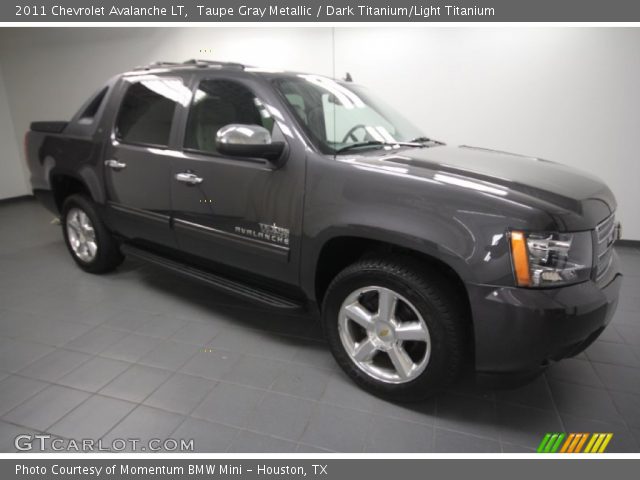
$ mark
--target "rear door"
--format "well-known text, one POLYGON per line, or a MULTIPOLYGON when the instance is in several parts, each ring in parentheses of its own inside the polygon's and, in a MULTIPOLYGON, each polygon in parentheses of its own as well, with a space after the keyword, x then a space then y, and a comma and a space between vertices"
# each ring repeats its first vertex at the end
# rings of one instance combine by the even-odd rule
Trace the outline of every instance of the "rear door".
POLYGON ((259 81, 247 75, 235 75, 231 72, 209 73, 195 82, 193 100, 185 119, 182 156, 174 158, 172 180, 174 227, 181 250, 210 261, 291 285, 297 283, 302 221, 305 165, 305 147, 294 137, 277 107, 273 92, 259 81), (274 141, 284 141, 287 145, 284 162, 277 166, 263 159, 228 156, 216 151, 215 137, 218 130, 228 124, 258 124, 269 130, 274 141), (200 183, 192 184, 180 180, 185 174, 197 177, 200 183))
POLYGON ((122 85, 122 101, 114 123, 112 134, 105 151, 104 163, 108 210, 111 223, 117 232, 131 240, 171 247, 176 245, 175 237, 170 228, 171 200, 171 147, 174 140, 173 124, 179 112, 179 105, 189 100, 190 92, 181 78, 150 75, 124 77, 122 85))

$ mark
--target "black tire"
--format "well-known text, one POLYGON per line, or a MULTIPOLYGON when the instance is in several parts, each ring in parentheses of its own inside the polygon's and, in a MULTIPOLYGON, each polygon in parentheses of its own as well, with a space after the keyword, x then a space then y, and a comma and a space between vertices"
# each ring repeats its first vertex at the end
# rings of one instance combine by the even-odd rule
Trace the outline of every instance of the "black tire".
POLYGON ((454 284, 440 274, 430 274, 427 266, 403 256, 394 256, 387 259, 379 258, 364 259, 349 266, 336 276, 329 286, 323 301, 322 316, 323 327, 333 355, 340 366, 360 387, 380 397, 390 400, 404 402, 420 401, 436 394, 456 380, 463 370, 468 345, 467 338, 468 323, 465 300, 460 299, 454 284), (412 303, 427 325, 430 337, 431 352, 425 368, 417 377, 405 383, 387 383, 370 375, 357 366, 343 346, 338 325, 339 312, 344 301, 353 291, 373 285, 393 290, 412 303))
POLYGON ((105 273, 113 270, 119 266, 124 259, 117 242, 109 231, 100 217, 93 201, 83 195, 78 194, 74 194, 65 199, 62 209, 61 221, 65 243, 73 259, 80 268, 87 272, 96 274, 105 273), (85 213, 93 226, 97 248, 95 255, 91 260, 87 261, 80 258, 71 245, 67 227, 67 223, 69 212, 73 209, 78 209, 85 213))

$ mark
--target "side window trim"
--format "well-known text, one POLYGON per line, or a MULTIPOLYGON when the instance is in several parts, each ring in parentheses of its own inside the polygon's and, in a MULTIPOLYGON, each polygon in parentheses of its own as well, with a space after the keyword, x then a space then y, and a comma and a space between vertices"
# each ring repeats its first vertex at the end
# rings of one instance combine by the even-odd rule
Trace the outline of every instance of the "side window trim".
POLYGON ((108 110, 110 99, 116 89, 113 80, 111 80, 94 92, 81 106, 73 116, 68 125, 66 130, 70 135, 85 136, 93 136, 106 119, 108 122, 111 116, 105 116, 108 110), (99 96, 102 96, 101 100, 90 121, 86 121, 84 115, 87 111, 96 101, 99 96))
POLYGON ((85 125, 92 124, 102 109, 105 102, 105 99, 109 90, 109 86, 106 86, 92 96, 87 104, 81 111, 78 117, 78 123, 85 125))
MULTIPOLYGON (((175 132, 179 125, 181 119, 180 115, 184 110, 189 109, 185 105, 175 102, 174 108, 171 120, 171 125, 169 131, 167 144, 156 144, 148 142, 144 142, 124 141, 117 133, 117 126, 120 115, 122 111, 123 102, 128 91, 133 85, 141 82, 135 76, 123 79, 118 89, 119 101, 111 123, 110 133, 111 143, 114 145, 121 145, 135 147, 149 147, 162 150, 170 150, 175 149, 175 132)), ((163 79, 179 81, 184 87, 190 91, 190 83, 191 79, 186 79, 180 76, 162 76, 157 79, 163 79)))

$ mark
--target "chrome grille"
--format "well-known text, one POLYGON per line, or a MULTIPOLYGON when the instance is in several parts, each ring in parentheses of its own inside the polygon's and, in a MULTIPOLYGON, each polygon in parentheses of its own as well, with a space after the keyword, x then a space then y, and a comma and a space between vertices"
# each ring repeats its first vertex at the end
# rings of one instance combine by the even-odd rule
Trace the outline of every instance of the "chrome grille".
POLYGON ((616 227, 615 215, 613 214, 596 226, 596 237, 597 241, 596 250, 596 279, 600 279, 607 271, 611 264, 613 256, 613 246, 616 239, 617 230, 616 227))

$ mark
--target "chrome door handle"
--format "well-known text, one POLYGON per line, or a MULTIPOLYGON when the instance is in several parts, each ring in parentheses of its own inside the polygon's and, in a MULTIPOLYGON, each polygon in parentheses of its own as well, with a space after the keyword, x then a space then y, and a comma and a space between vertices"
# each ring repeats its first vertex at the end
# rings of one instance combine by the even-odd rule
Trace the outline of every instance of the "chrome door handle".
POLYGON ((107 160, 104 162, 105 166, 117 171, 124 169, 127 166, 126 163, 120 162, 114 159, 109 159, 111 160, 107 160))
POLYGON ((190 185, 197 185, 203 182, 204 179, 200 177, 193 173, 187 172, 182 172, 175 175, 175 179, 180 182, 186 183, 190 185))

